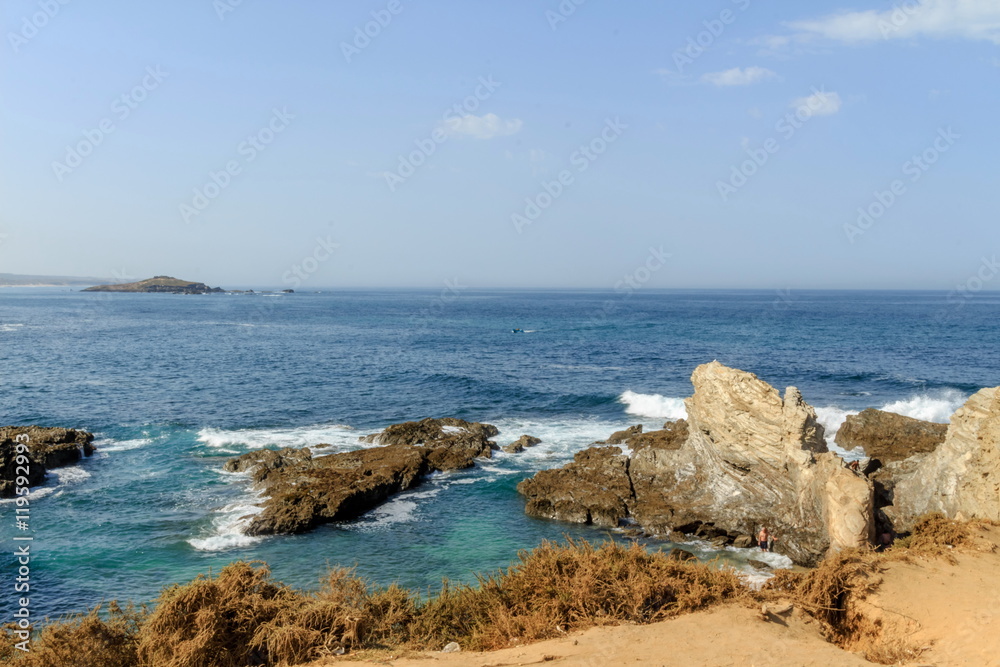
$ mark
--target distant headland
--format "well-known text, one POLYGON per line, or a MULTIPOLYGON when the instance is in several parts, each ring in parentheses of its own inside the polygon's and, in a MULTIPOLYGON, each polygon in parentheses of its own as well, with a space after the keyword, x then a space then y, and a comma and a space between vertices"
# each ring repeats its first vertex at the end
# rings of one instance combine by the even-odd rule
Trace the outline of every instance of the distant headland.
POLYGON ((0 287, 74 286, 79 285, 91 285, 101 280, 100 278, 86 277, 61 276, 24 275, 18 274, 0 273, 0 287))

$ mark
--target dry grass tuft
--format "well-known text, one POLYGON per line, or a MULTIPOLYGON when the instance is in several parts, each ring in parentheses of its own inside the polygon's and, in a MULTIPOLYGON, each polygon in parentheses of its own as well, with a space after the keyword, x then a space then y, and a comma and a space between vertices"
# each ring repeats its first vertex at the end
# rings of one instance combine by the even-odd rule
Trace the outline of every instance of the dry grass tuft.
POLYGON ((113 601, 108 604, 108 613, 102 616, 100 605, 87 613, 75 616, 58 623, 47 625, 31 642, 30 652, 17 651, 13 646, 16 641, 10 633, 11 627, 7 625, 0 657, 5 661, 17 662, 18 667, 93 667, 98 664, 104 667, 132 667, 137 665, 137 635, 147 615, 145 608, 138 609, 130 604, 123 608, 113 601))
POLYGON ((918 519, 911 534, 896 541, 889 553, 899 556, 906 555, 919 556, 944 557, 954 563, 953 550, 959 548, 987 551, 994 551, 997 547, 982 535, 993 524, 983 521, 959 521, 947 519, 940 513, 924 515, 918 519))
POLYGON ((667 559, 663 553, 650 553, 639 545, 624 546, 610 542, 597 548, 589 543, 570 541, 564 546, 547 543, 530 552, 521 552, 517 565, 493 575, 480 577, 477 587, 445 585, 440 594, 422 607, 411 629, 411 642, 428 648, 440 648, 452 640, 469 649, 488 650, 556 636, 571 630, 600 625, 628 623, 648 623, 723 601, 750 597, 750 592, 735 573, 696 563, 685 563, 667 559))

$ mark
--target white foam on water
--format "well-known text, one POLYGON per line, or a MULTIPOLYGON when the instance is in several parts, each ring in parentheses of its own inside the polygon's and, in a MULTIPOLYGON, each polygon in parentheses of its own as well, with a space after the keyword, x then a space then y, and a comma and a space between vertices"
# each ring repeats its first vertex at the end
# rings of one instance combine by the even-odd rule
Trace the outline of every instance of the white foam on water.
POLYGON ((110 440, 99 440, 93 444, 97 452, 115 452, 128 451, 144 447, 154 442, 154 438, 140 438, 120 441, 110 440))
POLYGON ((687 417, 683 398, 667 397, 657 394, 641 394, 628 390, 619 396, 618 401, 626 405, 626 414, 657 419, 669 419, 674 420, 687 417))
POLYGON ((447 486, 436 486, 432 488, 407 492, 396 496, 387 502, 367 512, 360 521, 352 522, 344 526, 351 529, 363 531, 380 530, 397 524, 414 522, 420 518, 419 511, 424 500, 438 496, 447 486))
POLYGON ((13 332, 25 325, 21 323, 12 323, 10 324, 0 324, 0 333, 13 332))
POLYGON ((217 515, 212 521, 213 534, 201 537, 186 540, 191 546, 200 551, 220 551, 249 546, 262 541, 263 537, 246 535, 244 531, 254 516, 262 512, 263 508, 256 504, 262 499, 262 494, 250 494, 217 510, 217 515))
POLYGON ((48 471, 50 475, 54 475, 58 479, 57 485, 67 485, 79 483, 91 477, 91 474, 80 466, 69 466, 48 471))
POLYGON ((880 409, 887 411, 922 420, 939 423, 949 423, 951 415, 966 402, 969 397, 957 390, 949 389, 932 394, 921 394, 908 399, 894 402, 885 405, 880 409))
POLYGON ((238 453, 237 447, 249 450, 266 448, 303 447, 327 444, 339 449, 356 449, 358 445, 358 432, 350 426, 338 424, 287 428, 227 430, 214 428, 204 428, 197 433, 197 441, 206 446, 228 453, 238 453))
MULTIPOLYGON (((38 500, 56 492, 59 496, 66 487, 88 480, 92 475, 80 466, 68 466, 64 467, 48 470, 46 480, 42 485, 32 488, 27 497, 31 501, 38 500)), ((0 505, 12 504, 16 502, 16 498, 0 499, 0 505)))

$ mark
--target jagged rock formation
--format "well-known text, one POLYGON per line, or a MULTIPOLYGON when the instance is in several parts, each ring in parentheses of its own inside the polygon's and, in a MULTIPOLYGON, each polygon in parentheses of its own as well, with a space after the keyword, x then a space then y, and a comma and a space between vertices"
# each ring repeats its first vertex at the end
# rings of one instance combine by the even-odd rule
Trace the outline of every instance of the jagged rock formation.
POLYGON ((88 288, 82 291, 89 292, 119 292, 152 293, 199 294, 216 293, 225 291, 220 288, 212 288, 203 283, 182 280, 167 276, 157 276, 150 279, 132 283, 100 285, 88 288))
POLYGON ((31 426, 27 427, 0 427, 0 499, 14 496, 16 487, 15 481, 18 476, 26 477, 29 487, 37 486, 45 481, 47 470, 72 464, 93 453, 93 434, 72 429, 31 426), (28 455, 30 462, 27 475, 23 475, 23 470, 19 472, 16 460, 16 440, 17 436, 27 436, 28 455))
POLYGON ((897 472, 892 506, 883 509, 896 531, 909 531, 918 515, 930 512, 940 512, 951 518, 1000 520, 1000 387, 979 390, 953 415, 944 441, 937 449, 913 462, 908 468, 897 472))
POLYGON ((230 460, 224 466, 230 472, 249 472, 255 483, 266 495, 262 512, 252 518, 246 530, 251 535, 302 533, 321 524, 354 519, 400 492, 418 485, 428 473, 472 467, 476 458, 489 458, 497 445, 487 439, 498 432, 495 426, 452 419, 428 420, 392 425, 380 433, 362 438, 367 443, 389 443, 381 446, 313 458, 311 449, 257 450, 230 460))
POLYGON ((637 440, 654 434, 620 434, 633 453, 630 459, 617 447, 591 448, 562 470, 542 472, 517 487, 529 499, 525 510, 535 516, 613 525, 629 516, 650 532, 665 535, 682 528, 706 524, 730 535, 754 535, 760 525, 767 525, 780 537, 776 548, 800 563, 812 564, 829 551, 860 545, 874 537, 873 485, 870 480, 845 468, 841 459, 827 450, 822 427, 795 387, 788 388, 783 399, 776 389, 752 375, 715 362, 698 367, 692 376, 694 395, 686 400, 688 421, 678 421, 664 434, 638 446, 637 440))
POLYGON ((836 435, 836 443, 844 449, 849 451, 861 447, 866 455, 879 460, 883 465, 908 458, 916 454, 925 454, 935 450, 945 439, 948 426, 916 419, 880 410, 869 408, 858 414, 848 416, 836 435))

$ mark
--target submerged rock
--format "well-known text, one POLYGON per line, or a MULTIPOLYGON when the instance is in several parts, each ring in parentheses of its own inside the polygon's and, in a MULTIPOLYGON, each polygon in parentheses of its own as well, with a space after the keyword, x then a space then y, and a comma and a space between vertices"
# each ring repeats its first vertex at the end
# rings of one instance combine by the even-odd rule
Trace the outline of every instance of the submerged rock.
POLYGON ((613 525, 630 516, 649 533, 664 534, 687 527, 711 524, 716 530, 730 538, 754 534, 764 524, 779 536, 779 548, 796 562, 812 565, 829 551, 861 545, 874 537, 873 485, 870 480, 845 468, 841 459, 827 450, 821 425, 796 388, 789 386, 783 398, 777 390, 753 375, 715 363, 699 366, 691 376, 695 394, 686 400, 688 419, 676 422, 663 432, 633 433, 623 443, 634 451, 630 459, 617 447, 589 449, 561 470, 542 472, 517 487, 528 499, 526 511, 533 516, 613 525))
POLYGON ((520 453, 526 448, 539 444, 543 440, 529 435, 522 435, 519 439, 503 447, 503 451, 510 453, 520 453))
POLYGON ((495 445, 486 438, 498 431, 491 425, 444 419, 393 425, 378 434, 362 439, 368 442, 390 442, 376 447, 315 457, 310 449, 257 450, 230 460, 224 466, 230 472, 248 472, 266 495, 261 513, 253 517, 245 532, 252 535, 302 533, 324 523, 352 520, 400 492, 417 486, 428 473, 472 467, 476 458, 490 458, 495 445))
POLYGON ((944 440, 947 432, 948 424, 937 424, 871 408, 858 414, 848 416, 836 435, 836 443, 845 450, 852 450, 859 447, 863 449, 866 455, 878 460, 883 464, 904 460, 916 454, 925 454, 935 450, 944 440))
POLYGON ((29 427, 0 427, 0 497, 5 498, 14 496, 16 487, 15 481, 18 476, 26 476, 29 488, 39 485, 45 481, 47 470, 74 464, 82 458, 93 454, 94 448, 92 444, 94 437, 91 433, 73 429, 27 426, 29 427), (26 475, 17 470, 16 454, 16 439, 20 436, 26 436, 30 462, 26 475))

